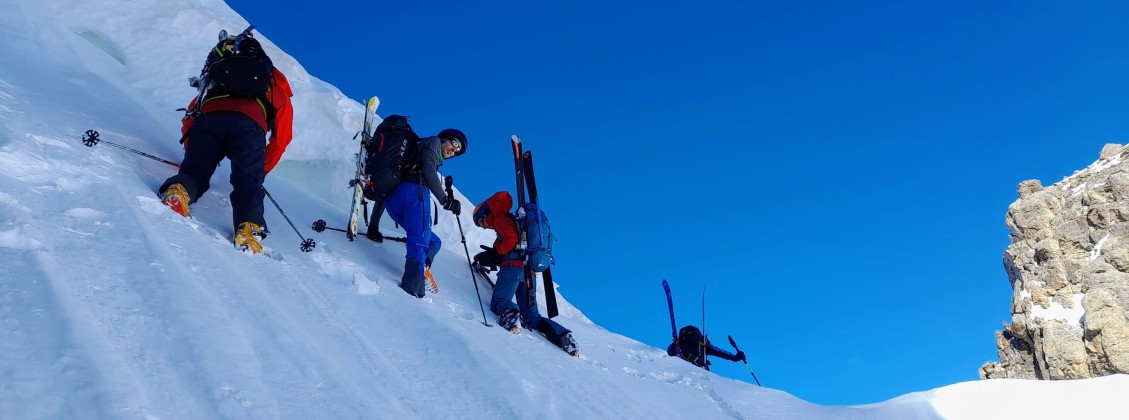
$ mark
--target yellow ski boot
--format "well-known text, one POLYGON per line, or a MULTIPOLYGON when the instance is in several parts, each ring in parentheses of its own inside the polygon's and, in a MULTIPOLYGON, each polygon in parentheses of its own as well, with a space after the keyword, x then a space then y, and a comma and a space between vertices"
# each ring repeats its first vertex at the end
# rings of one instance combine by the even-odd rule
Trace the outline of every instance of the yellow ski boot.
POLYGON ((161 196, 162 202, 164 204, 177 213, 185 217, 189 217, 189 195, 183 185, 179 183, 172 183, 161 196))
POLYGON ((259 239, 264 236, 262 230, 259 225, 249 222, 244 222, 239 224, 234 240, 235 247, 245 251, 248 250, 256 254, 261 253, 262 249, 262 245, 259 239))

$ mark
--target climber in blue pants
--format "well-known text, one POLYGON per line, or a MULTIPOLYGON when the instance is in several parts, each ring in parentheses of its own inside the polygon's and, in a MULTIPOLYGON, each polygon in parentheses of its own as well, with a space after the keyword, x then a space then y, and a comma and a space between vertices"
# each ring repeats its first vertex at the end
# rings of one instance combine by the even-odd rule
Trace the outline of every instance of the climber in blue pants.
POLYGON ((446 160, 466 152, 466 136, 458 129, 445 129, 435 136, 420 139, 418 145, 418 158, 413 158, 407 166, 402 180, 388 197, 386 203, 386 210, 390 217, 406 231, 406 247, 405 268, 400 287, 409 294, 418 298, 425 297, 424 272, 442 245, 441 240, 431 232, 431 194, 435 195, 445 209, 458 216, 461 211, 460 203, 455 197, 446 195, 436 169, 446 160))

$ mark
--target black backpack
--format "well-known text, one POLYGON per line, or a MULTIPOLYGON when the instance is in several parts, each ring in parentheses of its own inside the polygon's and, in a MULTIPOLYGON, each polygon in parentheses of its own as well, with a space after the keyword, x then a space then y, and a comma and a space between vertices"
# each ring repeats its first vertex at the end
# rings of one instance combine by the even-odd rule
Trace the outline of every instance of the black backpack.
POLYGON ((704 339, 699 329, 692 325, 688 325, 679 330, 677 346, 678 345, 683 359, 701 367, 705 367, 706 363, 702 353, 704 344, 704 339))
POLYGON ((365 166, 365 174, 370 176, 370 186, 365 189, 365 197, 371 200, 382 200, 387 197, 404 178, 409 174, 409 170, 418 164, 419 156, 419 136, 412 130, 407 117, 399 115, 389 115, 376 128, 369 143, 366 147, 368 153, 365 166))
POLYGON ((208 93, 207 97, 230 96, 248 98, 265 99, 270 86, 273 64, 258 41, 253 38, 247 30, 243 33, 220 41, 209 55, 209 64, 206 69, 206 79, 213 84, 208 93))

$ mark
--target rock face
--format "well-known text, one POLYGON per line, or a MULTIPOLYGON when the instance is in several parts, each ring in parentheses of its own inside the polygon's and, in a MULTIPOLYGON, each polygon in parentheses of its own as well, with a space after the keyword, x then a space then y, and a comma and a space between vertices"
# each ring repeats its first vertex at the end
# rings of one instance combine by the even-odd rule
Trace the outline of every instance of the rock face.
POLYGON ((1129 280, 1129 148, 1110 143, 1102 149, 1099 161, 1046 189, 1036 180, 1024 181, 1018 185, 1019 200, 1010 205, 1006 218, 1011 243, 1004 253, 1004 266, 1013 289, 1011 310, 1014 318, 995 334, 1000 361, 987 363, 980 368, 980 378, 1073 379, 1129 372, 1129 280))

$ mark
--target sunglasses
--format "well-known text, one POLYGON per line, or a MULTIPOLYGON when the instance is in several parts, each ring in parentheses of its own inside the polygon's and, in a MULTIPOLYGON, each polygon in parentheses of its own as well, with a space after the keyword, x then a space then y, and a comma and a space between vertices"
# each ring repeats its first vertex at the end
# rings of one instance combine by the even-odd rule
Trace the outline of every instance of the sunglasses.
POLYGON ((456 154, 460 152, 462 149, 462 144, 460 140, 453 138, 448 139, 448 140, 452 147, 454 147, 455 151, 456 154))

